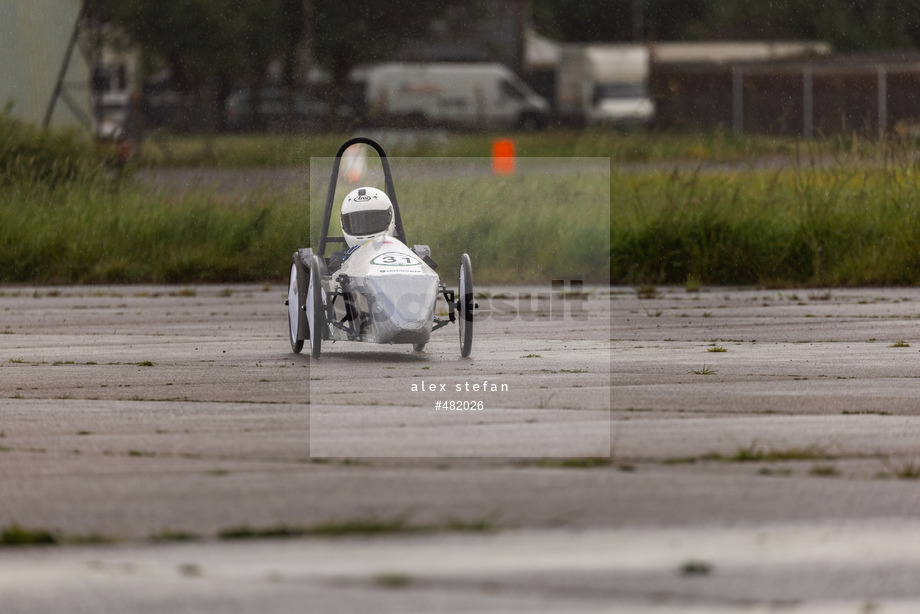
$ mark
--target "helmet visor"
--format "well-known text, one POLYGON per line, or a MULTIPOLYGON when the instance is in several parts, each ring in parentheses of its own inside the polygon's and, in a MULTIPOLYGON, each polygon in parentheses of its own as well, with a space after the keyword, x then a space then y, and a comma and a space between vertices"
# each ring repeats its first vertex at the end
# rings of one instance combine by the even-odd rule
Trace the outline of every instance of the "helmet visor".
POLYGON ((359 211, 343 214, 341 217, 343 231, 351 235, 358 236, 370 235, 386 231, 389 227, 392 216, 392 207, 385 210, 373 210, 359 211))

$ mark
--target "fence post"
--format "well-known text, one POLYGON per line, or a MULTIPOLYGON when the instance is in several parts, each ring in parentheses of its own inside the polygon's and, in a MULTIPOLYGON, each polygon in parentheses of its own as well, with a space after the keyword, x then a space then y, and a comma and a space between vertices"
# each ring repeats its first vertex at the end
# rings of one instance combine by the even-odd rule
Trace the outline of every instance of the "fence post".
POLYGON ((884 139, 887 132, 887 75, 886 65, 882 64, 877 65, 878 93, 878 133, 879 139, 884 139))
POLYGON ((813 118, 814 107, 813 86, 813 75, 811 67, 804 67, 802 72, 803 84, 803 135, 805 139, 810 140, 813 138, 814 125, 813 118))
POLYGON ((743 71, 740 67, 732 66, 732 102, 733 128, 736 133, 740 134, 744 132, 743 81, 743 71))

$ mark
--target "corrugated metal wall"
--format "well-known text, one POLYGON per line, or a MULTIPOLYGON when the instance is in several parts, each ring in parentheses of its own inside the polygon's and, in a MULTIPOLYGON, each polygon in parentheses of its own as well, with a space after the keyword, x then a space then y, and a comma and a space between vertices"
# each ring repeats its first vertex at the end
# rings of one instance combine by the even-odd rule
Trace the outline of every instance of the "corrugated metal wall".
MULTIPOLYGON (((43 121, 78 13, 82 0, 0 0, 0 108, 12 104, 12 115, 39 124, 43 121)), ((89 71, 85 59, 77 47, 73 53, 65 81, 69 96, 86 116, 90 116, 89 71)), ((51 126, 80 126, 80 119, 60 100, 52 117, 51 126)))

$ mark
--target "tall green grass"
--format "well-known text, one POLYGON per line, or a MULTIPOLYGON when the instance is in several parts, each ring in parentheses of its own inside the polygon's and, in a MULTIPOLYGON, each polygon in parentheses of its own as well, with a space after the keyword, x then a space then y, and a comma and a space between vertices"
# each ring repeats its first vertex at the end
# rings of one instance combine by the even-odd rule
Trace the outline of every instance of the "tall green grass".
MULTIPOLYGON (((864 285, 912 285, 920 280, 920 170, 910 164, 883 163, 877 166, 841 165, 738 172, 613 173, 608 183, 606 176, 520 174, 507 177, 407 177, 397 185, 409 243, 429 243, 446 282, 450 282, 461 252, 472 255, 476 283, 535 282, 555 278, 577 278, 598 282, 609 281, 622 284, 653 284, 864 285)), ((284 281, 291 251, 309 244, 310 223, 305 194, 268 192, 245 203, 227 201, 212 192, 155 193, 127 184, 98 181, 55 187, 33 184, 0 187, 0 282, 69 283, 284 281)), ((322 196, 313 195, 314 214, 321 213, 322 196)))
POLYGON ((920 282, 920 173, 915 164, 902 160, 884 160, 874 164, 863 161, 858 164, 834 163, 827 167, 807 166, 770 171, 617 175, 612 178, 611 280, 620 283, 682 284, 689 281, 706 284, 815 285, 900 285, 920 282))
POLYGON ((0 211, 0 282, 59 283, 177 283, 276 280, 286 275, 290 253, 307 241, 308 223, 302 202, 287 196, 266 194, 257 206, 229 204, 207 192, 194 192, 178 197, 98 182, 61 189, 32 185, 4 191, 0 211))
POLYGON ((23 123, 4 112, 0 114, 0 283, 91 283, 156 282, 165 283, 220 282, 278 279, 287 273, 286 262, 295 247, 307 241, 309 225, 302 200, 288 194, 266 192, 253 198, 257 205, 226 202, 217 194, 202 190, 180 194, 154 193, 128 180, 113 180, 106 174, 107 153, 80 132, 47 130, 23 123))
POLYGON ((495 283, 547 282, 552 279, 581 279, 588 282, 605 283, 608 277, 608 255, 609 191, 608 172, 560 176, 535 174, 428 181, 406 186, 399 194, 408 241, 429 244, 436 260, 453 273, 448 279, 454 280, 461 253, 468 252, 473 262, 474 280, 495 283))
MULTIPOLYGON (((609 165, 606 160, 536 159, 519 160, 517 173, 510 175, 492 175, 490 158, 392 158, 391 165, 399 205, 409 245, 426 244, 431 248, 434 260, 446 270, 445 280, 455 280, 461 254, 465 252, 471 256, 474 280, 491 283, 524 283, 547 282, 552 279, 578 279, 605 284, 609 276, 609 165)), ((311 173, 312 227, 317 237, 320 230, 328 180, 325 167, 331 168, 331 159, 315 160, 311 173)), ((334 199, 335 213, 348 191, 359 186, 340 182, 334 199)), ((330 225, 330 234, 340 234, 338 216, 334 215, 330 225)), ((378 178, 370 184, 382 188, 382 179, 378 178)))
POLYGON ((0 186, 40 183, 47 186, 53 186, 94 180, 102 175, 107 161, 104 153, 95 147, 92 141, 84 134, 76 130, 54 130, 40 128, 12 117, 7 109, 0 112, 0 186))
MULTIPOLYGON (((920 283, 920 175, 911 144, 840 139, 817 144, 802 153, 800 143, 714 134, 705 136, 554 132, 517 136, 520 156, 610 156, 612 172, 556 172, 564 161, 538 160, 544 170, 501 177, 455 169, 393 168, 409 242, 429 244, 447 282, 463 251, 472 255, 476 284, 537 282, 556 277, 629 284, 883 285, 920 283), (661 172, 662 164, 622 171, 620 162, 635 160, 761 159, 765 155, 781 155, 786 165, 778 170, 753 164, 720 170, 661 172)), ((229 201, 211 190, 155 193, 130 181, 109 181, 103 173, 104 160, 89 142, 72 133, 54 133, 25 126, 0 113, 0 283, 181 283, 286 280, 290 252, 309 244, 308 196, 312 196, 313 213, 321 212, 328 176, 313 175, 309 194, 267 191, 244 202, 229 201)), ((341 134, 303 137, 224 137, 212 139, 210 159, 196 157, 201 140, 171 140, 173 160, 240 165, 299 164, 306 174, 309 157, 332 154, 343 139, 341 134)), ((487 155, 490 135, 451 137, 450 155, 487 155)), ((441 145, 421 145, 416 153, 443 153, 441 145)))

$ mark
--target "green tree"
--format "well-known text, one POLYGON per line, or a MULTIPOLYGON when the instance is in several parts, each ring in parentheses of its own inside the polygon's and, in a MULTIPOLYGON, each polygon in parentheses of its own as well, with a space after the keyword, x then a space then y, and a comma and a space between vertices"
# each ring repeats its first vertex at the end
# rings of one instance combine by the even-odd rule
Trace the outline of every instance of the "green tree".
MULTIPOLYGON (((166 66, 170 69, 174 84, 186 100, 182 106, 190 113, 203 84, 216 83, 218 87, 217 107, 221 115, 233 80, 247 80, 253 84, 251 107, 254 113, 258 106, 258 99, 270 60, 297 48, 298 41, 304 32, 300 0, 160 0, 153 2, 146 0, 91 0, 89 13, 118 25, 128 37, 142 48, 149 64, 166 66)), ((284 63, 290 65, 294 60, 286 59, 284 63)))
POLYGON ((680 40, 697 27, 705 11, 706 0, 533 0, 534 26, 542 33, 565 42, 621 42, 638 40, 680 40))
POLYGON ((533 0, 535 25, 543 33, 569 42, 624 41, 634 39, 637 23, 641 30, 640 40, 702 40, 799 39, 828 41, 835 49, 847 51, 915 48, 920 47, 920 0, 827 0, 808 2, 800 0, 623 0, 533 0))
POLYGON ((229 75, 245 71, 246 53, 236 44, 245 25, 245 19, 238 10, 228 10, 224 3, 214 0, 160 0, 154 3, 142 0, 90 0, 89 15, 114 24, 142 49, 146 66, 154 67, 169 67, 174 85, 184 98, 180 108, 185 111, 182 123, 187 124, 194 109, 201 86, 211 78, 223 82, 221 89, 228 90, 229 75))
POLYGON ((406 41, 426 34, 434 20, 453 10, 454 31, 460 31, 479 15, 478 0, 441 0, 437 2, 419 2, 415 0, 340 0, 336 2, 309 0, 151 0, 89 0, 91 12, 117 24, 149 54, 170 68, 177 87, 189 98, 195 95, 203 83, 216 79, 219 84, 220 109, 229 90, 231 78, 245 79, 251 83, 250 107, 257 122, 258 100, 270 60, 280 59, 290 115, 292 105, 290 92, 297 77, 304 78, 309 67, 302 65, 302 58, 310 55, 331 75, 327 95, 331 109, 338 108, 343 99, 349 74, 356 65, 390 59, 406 41), (312 54, 304 51, 304 46, 312 46, 312 54))
POLYGON ((336 2, 313 1, 313 51, 316 62, 329 72, 330 80, 327 97, 330 109, 337 109, 344 98, 350 71, 360 64, 390 60, 407 40, 417 39, 428 33, 433 20, 447 16, 451 23, 448 31, 468 28, 481 16, 479 3, 461 0, 440 0, 436 2, 420 2, 416 0, 340 0, 336 2))
POLYGON ((712 2, 705 17, 705 27, 699 34, 714 38, 757 39, 818 39, 828 41, 837 49, 845 51, 914 48, 920 40, 912 29, 917 29, 920 16, 920 3, 915 0, 826 0, 802 11, 801 0, 775 0, 769 4, 751 0, 739 0, 734 2, 712 2))

